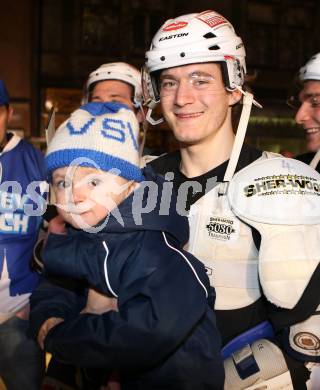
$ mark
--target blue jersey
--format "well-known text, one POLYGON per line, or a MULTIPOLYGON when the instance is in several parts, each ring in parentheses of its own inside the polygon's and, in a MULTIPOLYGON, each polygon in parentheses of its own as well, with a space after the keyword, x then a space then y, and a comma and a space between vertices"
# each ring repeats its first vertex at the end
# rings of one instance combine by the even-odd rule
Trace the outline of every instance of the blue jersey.
POLYGON ((38 275, 30 270, 30 261, 45 206, 45 194, 47 187, 45 181, 45 165, 42 153, 18 136, 13 135, 0 155, 0 272, 1 276, 0 283, 0 315, 15 312, 27 304, 31 293, 38 283, 38 275))

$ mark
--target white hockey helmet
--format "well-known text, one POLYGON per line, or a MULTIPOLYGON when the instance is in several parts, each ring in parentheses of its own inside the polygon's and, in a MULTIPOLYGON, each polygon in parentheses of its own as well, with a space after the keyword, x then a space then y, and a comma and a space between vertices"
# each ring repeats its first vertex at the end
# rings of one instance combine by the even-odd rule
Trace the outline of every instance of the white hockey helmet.
POLYGON ((287 100, 287 104, 292 108, 299 109, 301 104, 299 97, 299 93, 303 87, 303 83, 309 80, 313 80, 320 81, 320 53, 317 53, 310 58, 306 63, 306 64, 301 67, 295 77, 291 87, 289 91, 289 96, 287 100))
POLYGON ((319 80, 320 82, 320 53, 316 53, 318 54, 313 55, 310 59, 305 65, 300 68, 298 76, 300 81, 302 83, 308 80, 319 80))
POLYGON ((127 63, 121 62, 115 62, 113 63, 102 64, 99 68, 92 72, 91 72, 85 85, 84 92, 84 96, 83 103, 87 103, 89 99, 89 95, 94 84, 100 81, 111 80, 116 80, 124 82, 132 86, 133 88, 133 94, 132 101, 135 108, 141 107, 142 101, 141 75, 140 71, 133 66, 127 63))
POLYGON ((245 50, 241 38, 237 36, 233 27, 229 21, 215 11, 208 10, 200 13, 194 13, 185 15, 166 21, 156 34, 153 39, 150 50, 146 52, 146 63, 143 72, 143 91, 145 102, 151 109, 159 102, 158 77, 158 71, 169 68, 184 65, 196 63, 218 62, 222 64, 222 73, 227 90, 233 90, 242 86, 244 82, 244 76, 246 72, 245 55, 245 50))

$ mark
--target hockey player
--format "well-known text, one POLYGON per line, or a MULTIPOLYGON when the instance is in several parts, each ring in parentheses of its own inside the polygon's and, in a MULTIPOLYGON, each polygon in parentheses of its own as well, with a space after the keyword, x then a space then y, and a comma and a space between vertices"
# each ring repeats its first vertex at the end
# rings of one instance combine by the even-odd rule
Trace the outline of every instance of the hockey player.
MULTIPOLYGON (((291 173, 299 173, 306 186, 307 177, 317 184, 320 178, 312 169, 297 161, 276 157, 248 146, 242 145, 253 99, 252 95, 244 91, 243 86, 246 70, 244 45, 228 20, 213 10, 186 15, 165 22, 154 37, 150 49, 146 54, 146 64, 143 77, 145 100, 150 108, 147 117, 152 123, 152 109, 160 102, 164 117, 180 145, 180 150, 160 157, 150 164, 172 182, 178 193, 178 208, 188 212, 191 234, 187 249, 204 262, 211 281, 217 292, 216 309, 218 326, 223 338, 226 375, 225 389, 305 389, 309 374, 304 362, 319 360, 319 316, 314 314, 319 303, 318 287, 320 278, 318 232, 314 226, 302 227, 313 219, 306 219, 305 214, 289 219, 291 205, 297 200, 301 211, 302 195, 294 189, 297 181, 291 181, 291 173), (300 249, 301 259, 305 258, 305 234, 314 234, 313 262, 303 277, 303 268, 296 262, 294 250, 278 245, 285 239, 287 230, 293 234, 294 248, 300 249), (241 102, 243 96, 243 110, 235 138, 231 118, 232 107, 241 102), (277 224, 277 234, 272 235, 273 223, 277 224), (266 196, 253 197, 255 190, 266 196), (246 179, 250 185, 240 189, 246 179), (278 173, 273 182, 267 178, 278 173), (267 199, 269 203, 264 207, 262 199, 267 199), (248 203, 257 199, 260 203, 248 203), (276 189, 268 192, 269 187, 276 189)), ((316 215, 312 223, 319 223, 319 209, 310 194, 310 202, 316 215)))
POLYGON ((141 75, 139 71, 132 65, 122 62, 115 62, 103 64, 98 68, 90 73, 84 87, 83 103, 94 102, 116 102, 125 104, 136 111, 135 112, 140 123, 144 117, 141 110, 142 106, 141 75))
POLYGON ((320 167, 319 163, 320 155, 316 153, 320 148, 320 53, 316 53, 299 71, 298 76, 298 93, 291 96, 288 101, 289 105, 297 109, 295 117, 296 122, 304 128, 306 139, 308 152, 296 158, 310 164, 319 171, 320 167))

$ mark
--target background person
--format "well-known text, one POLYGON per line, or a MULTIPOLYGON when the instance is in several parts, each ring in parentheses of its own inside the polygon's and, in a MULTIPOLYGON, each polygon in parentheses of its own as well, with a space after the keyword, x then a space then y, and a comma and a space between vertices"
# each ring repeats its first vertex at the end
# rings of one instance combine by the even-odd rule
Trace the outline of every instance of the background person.
POLYGON ((47 187, 45 181, 46 177, 44 159, 41 152, 12 132, 7 131, 8 124, 13 114, 13 110, 9 102, 9 96, 4 82, 0 79, 0 180, 1 184, 0 193, 1 197, 0 222, 0 347, 0 375, 8 390, 39 389, 45 370, 44 354, 33 340, 27 338, 26 333, 29 315, 29 297, 39 281, 39 274, 30 270, 30 263, 41 220, 41 215, 44 211, 44 198, 47 187), (35 187, 39 196, 39 203, 35 202, 28 191, 28 186, 33 183, 37 183, 35 187), (38 216, 33 216, 27 213, 26 206, 36 209, 40 208, 38 216))
POLYGON ((316 156, 316 152, 320 149, 320 53, 316 53, 310 59, 304 66, 300 68, 298 75, 298 92, 289 98, 288 104, 298 110, 297 111, 295 117, 297 124, 301 125, 305 132, 307 153, 297 156, 296 158, 310 165, 313 159, 313 167, 317 169, 320 173, 320 164, 319 166, 320 155, 316 156))

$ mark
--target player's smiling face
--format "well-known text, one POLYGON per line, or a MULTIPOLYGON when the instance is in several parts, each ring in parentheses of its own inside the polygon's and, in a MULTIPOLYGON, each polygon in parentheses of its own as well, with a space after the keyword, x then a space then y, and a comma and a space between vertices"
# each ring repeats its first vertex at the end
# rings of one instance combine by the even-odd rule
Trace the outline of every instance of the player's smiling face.
POLYGON ((176 138, 181 144, 188 145, 200 144, 214 137, 217 132, 222 131, 226 128, 228 113, 231 104, 235 103, 235 97, 233 93, 227 91, 223 82, 220 65, 213 63, 204 63, 202 64, 193 64, 166 69, 160 74, 160 95, 163 114, 169 126, 173 131, 176 138))

